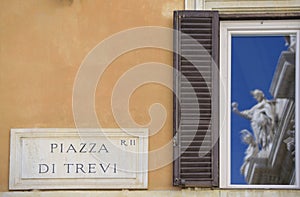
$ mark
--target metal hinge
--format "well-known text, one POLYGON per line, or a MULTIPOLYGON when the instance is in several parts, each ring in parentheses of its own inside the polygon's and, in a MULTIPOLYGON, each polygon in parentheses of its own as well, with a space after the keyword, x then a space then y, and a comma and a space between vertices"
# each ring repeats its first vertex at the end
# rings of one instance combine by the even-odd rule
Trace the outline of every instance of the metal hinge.
POLYGON ((185 180, 180 178, 176 178, 175 181, 175 185, 182 186, 184 187, 185 185, 185 180))
POLYGON ((178 145, 178 133, 177 131, 173 138, 173 145, 174 147, 178 145))

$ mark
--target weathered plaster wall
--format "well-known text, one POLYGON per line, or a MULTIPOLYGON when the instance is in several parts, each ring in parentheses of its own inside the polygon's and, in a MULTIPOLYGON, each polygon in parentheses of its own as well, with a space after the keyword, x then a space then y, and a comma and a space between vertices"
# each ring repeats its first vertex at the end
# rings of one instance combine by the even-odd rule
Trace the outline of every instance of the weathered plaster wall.
MULTIPOLYGON (((183 9, 185 3, 181 0, 125 0, 25 0, 1 0, 0 5, 0 136, 0 191, 8 191, 9 153, 9 138, 10 128, 31 128, 35 127, 56 128, 75 128, 72 111, 72 98, 73 84, 80 65, 89 51, 101 41, 119 31, 142 26, 153 26, 172 27, 172 20, 173 10, 183 9)), ((172 53, 157 49, 143 49, 130 52, 121 56, 114 61, 100 80, 96 93, 96 112, 103 127, 118 127, 115 121, 110 108, 110 103, 113 86, 122 74, 137 64, 148 62, 159 62, 172 66, 172 53)), ((150 138, 150 150, 156 149, 168 142, 172 137, 172 92, 163 86, 156 84, 148 84, 136 90, 130 101, 130 112, 137 123, 142 124, 148 123, 150 119, 148 112, 149 106, 155 102, 161 103, 165 108, 168 116, 161 130, 155 135, 150 138)), ((149 173, 149 189, 172 189, 172 165, 168 165, 162 168, 149 173)), ((171 71, 166 78, 172 81, 171 71)), ((172 43, 172 39, 170 34, 170 46, 172 43)))

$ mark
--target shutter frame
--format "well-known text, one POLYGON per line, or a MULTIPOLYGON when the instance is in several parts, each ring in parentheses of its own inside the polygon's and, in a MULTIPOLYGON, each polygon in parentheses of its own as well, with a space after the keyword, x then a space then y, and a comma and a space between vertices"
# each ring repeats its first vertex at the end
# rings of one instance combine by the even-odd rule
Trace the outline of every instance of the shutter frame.
MULTIPOLYGON (((173 89, 174 93, 173 98, 173 122, 174 150, 173 154, 174 158, 173 167, 173 185, 184 187, 217 187, 219 184, 219 159, 218 155, 219 149, 219 66, 219 16, 217 11, 174 11, 174 19, 173 23, 174 31, 173 41, 174 45, 174 53, 173 57, 174 71, 173 75, 174 79, 173 89), (179 73, 183 73, 188 80, 197 83, 197 80, 201 81, 201 79, 206 77, 207 73, 200 70, 200 74, 201 78, 198 78, 199 73, 192 72, 196 70, 194 65, 191 66, 191 61, 185 61, 180 54, 182 49, 190 46, 184 44, 180 32, 184 30, 183 25, 187 26, 185 34, 199 38, 200 41, 205 49, 209 49, 211 43, 211 50, 210 54, 213 60, 210 64, 215 62, 215 66, 211 65, 208 78, 211 83, 210 87, 202 88, 202 85, 191 87, 196 91, 198 103, 200 109, 200 103, 199 99, 207 100, 207 90, 210 89, 210 107, 208 111, 210 124, 205 125, 205 119, 196 120, 196 123, 189 119, 184 119, 187 117, 195 118, 188 110, 184 108, 185 103, 182 102, 182 98, 188 98, 184 94, 187 88, 182 88, 182 79, 179 73), (204 122, 205 128, 207 127, 205 134, 205 138, 210 131, 210 141, 208 141, 209 146, 213 146, 208 156, 211 162, 208 168, 208 173, 201 172, 207 168, 199 166, 203 163, 195 163, 190 162, 188 167, 183 168, 183 155, 186 161, 192 161, 195 156, 192 152, 188 150, 198 146, 191 146, 194 142, 203 145, 206 138, 202 139, 198 133, 202 132, 200 128, 200 122, 204 122), (194 139, 182 153, 181 151, 185 144, 184 140, 189 132, 188 126, 183 126, 183 121, 189 121, 189 124, 196 124, 192 126, 197 126, 197 132, 190 136, 194 139), (181 22, 187 20, 206 20, 211 21, 210 26, 206 23, 197 23, 199 26, 193 29, 193 23, 181 22), (207 34, 202 38, 203 34, 195 35, 198 29, 200 33, 208 31, 212 33, 207 34), (211 37, 211 42, 206 47, 205 43, 207 43, 205 36, 211 37), (193 173, 186 173, 182 171, 189 171, 193 173), (187 110, 185 114, 183 110, 187 110), (204 178, 200 178, 203 174, 204 178), (195 174, 192 172, 198 172, 195 174), (194 166, 193 168, 189 166, 194 166), (204 177, 209 176, 209 178, 204 177)), ((204 67, 201 58, 197 67, 204 67)), ((195 55, 197 61, 200 57, 195 55)), ((205 157, 201 157, 201 162, 205 157)), ((188 43, 189 39, 184 41, 188 43)), ((207 106, 202 105, 202 108, 207 106)), ((202 110, 199 110, 200 115, 202 110)), ((206 112, 203 108, 202 111, 206 112)), ((196 160, 200 158, 199 156, 196 160)))

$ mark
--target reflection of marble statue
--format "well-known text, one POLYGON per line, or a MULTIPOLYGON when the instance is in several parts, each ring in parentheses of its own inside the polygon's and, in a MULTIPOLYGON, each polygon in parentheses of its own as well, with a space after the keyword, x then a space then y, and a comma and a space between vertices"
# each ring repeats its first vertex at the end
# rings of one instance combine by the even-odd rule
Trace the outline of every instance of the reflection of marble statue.
POLYGON ((242 137, 243 142, 244 142, 249 145, 246 151, 245 152, 244 162, 240 169, 241 174, 246 175, 247 173, 250 161, 252 159, 256 157, 259 151, 257 144, 251 133, 247 130, 243 130, 241 131, 242 137))
POLYGON ((288 46, 289 46, 289 51, 294 52, 295 52, 296 46, 296 35, 294 34, 292 34, 288 36, 285 36, 285 41, 286 41, 285 45, 288 46))
POLYGON ((251 121, 251 125, 255 138, 256 143, 261 146, 261 148, 265 150, 272 144, 274 133, 276 116, 275 113, 275 108, 274 103, 270 101, 265 98, 263 93, 261 90, 255 89, 257 90, 251 91, 251 93, 258 103, 248 110, 240 111, 238 109, 238 103, 234 102, 232 105, 233 111, 239 115, 251 121))

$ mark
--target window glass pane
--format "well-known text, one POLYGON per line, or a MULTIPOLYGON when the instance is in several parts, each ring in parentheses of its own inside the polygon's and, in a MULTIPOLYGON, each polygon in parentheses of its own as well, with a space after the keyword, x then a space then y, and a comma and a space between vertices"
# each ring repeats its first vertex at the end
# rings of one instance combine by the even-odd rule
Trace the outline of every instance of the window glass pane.
POLYGON ((294 91, 282 92, 283 96, 278 93, 279 90, 274 91, 274 87, 279 88, 283 86, 290 88, 295 88, 289 84, 294 84, 295 79, 290 76, 291 81, 275 85, 280 77, 288 75, 295 75, 295 65, 292 72, 288 66, 289 72, 279 67, 283 58, 291 64, 295 64, 295 56, 293 50, 293 35, 278 35, 274 36, 232 36, 231 43, 231 108, 231 155, 231 184, 261 184, 266 185, 270 184, 274 185, 279 184, 291 184, 293 175, 294 163, 292 155, 282 154, 274 149, 284 150, 286 144, 281 145, 285 139, 281 138, 280 133, 285 132, 289 129, 292 130, 291 126, 286 127, 282 127, 283 124, 290 124, 294 117, 293 108, 282 110, 289 105, 295 106, 290 94, 288 93, 294 91), (289 113, 289 118, 280 118, 280 115, 289 113), (287 170, 284 176, 278 171, 287 170), (289 166, 286 170, 282 165, 289 166), (281 165, 277 160, 282 160, 281 165), (274 157, 275 162, 271 161, 274 157))

